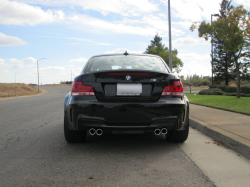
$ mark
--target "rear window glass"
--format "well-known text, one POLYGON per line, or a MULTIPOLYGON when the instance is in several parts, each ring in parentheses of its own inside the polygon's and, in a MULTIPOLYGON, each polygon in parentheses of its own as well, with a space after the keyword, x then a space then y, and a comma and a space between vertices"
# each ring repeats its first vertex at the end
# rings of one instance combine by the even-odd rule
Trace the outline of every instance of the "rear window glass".
POLYGON ((155 71, 168 72, 167 68, 166 67, 163 63, 164 63, 161 59, 157 57, 143 56, 139 56, 127 55, 129 56, 121 55, 117 55, 113 56, 106 56, 94 57, 88 65, 84 73, 88 73, 98 71, 102 71, 111 70, 109 71, 116 70, 146 70, 155 71))

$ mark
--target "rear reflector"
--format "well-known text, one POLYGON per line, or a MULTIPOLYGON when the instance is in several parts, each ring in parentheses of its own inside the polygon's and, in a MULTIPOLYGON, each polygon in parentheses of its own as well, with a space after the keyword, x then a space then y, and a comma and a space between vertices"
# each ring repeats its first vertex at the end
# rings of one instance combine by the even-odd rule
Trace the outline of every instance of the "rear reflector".
POLYGON ((162 96, 181 96, 185 95, 183 93, 183 86, 181 82, 180 81, 176 81, 171 85, 167 86, 163 89, 162 96))
POLYGON ((95 94, 91 86, 83 85, 82 82, 79 82, 77 81, 73 83, 71 94, 73 96, 94 96, 95 94))
POLYGON ((131 73, 127 72, 129 73, 110 73, 107 75, 148 75, 148 73, 133 73, 129 72, 131 73))

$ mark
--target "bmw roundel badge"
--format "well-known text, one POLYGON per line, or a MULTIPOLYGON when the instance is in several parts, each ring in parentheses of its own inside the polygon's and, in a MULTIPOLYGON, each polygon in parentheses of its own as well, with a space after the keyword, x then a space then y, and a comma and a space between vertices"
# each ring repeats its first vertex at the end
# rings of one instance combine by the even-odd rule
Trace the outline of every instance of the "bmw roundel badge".
POLYGON ((130 79, 131 81, 131 76, 127 75, 125 78, 125 80, 129 81, 130 79))

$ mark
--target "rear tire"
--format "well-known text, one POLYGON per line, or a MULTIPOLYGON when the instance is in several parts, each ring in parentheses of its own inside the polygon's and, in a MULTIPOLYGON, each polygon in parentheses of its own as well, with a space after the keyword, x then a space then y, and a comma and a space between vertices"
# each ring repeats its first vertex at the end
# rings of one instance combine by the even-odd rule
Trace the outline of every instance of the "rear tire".
POLYGON ((81 143, 86 141, 87 133, 87 131, 79 131, 69 130, 68 127, 68 121, 66 115, 64 118, 64 134, 65 140, 69 143, 81 143))
POLYGON ((177 131, 168 131, 170 132, 166 135, 165 135, 167 140, 171 141, 172 142, 183 142, 187 140, 189 132, 189 121, 188 119, 188 123, 185 130, 177 131))

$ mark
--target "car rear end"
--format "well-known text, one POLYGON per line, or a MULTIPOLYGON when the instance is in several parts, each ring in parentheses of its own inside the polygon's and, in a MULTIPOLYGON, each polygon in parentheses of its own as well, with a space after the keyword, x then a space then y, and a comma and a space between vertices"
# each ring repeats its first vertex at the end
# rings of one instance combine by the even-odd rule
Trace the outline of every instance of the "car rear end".
POLYGON ((95 134, 100 135, 105 131, 120 130, 152 130, 156 135, 172 132, 182 131, 186 129, 188 124, 188 100, 183 93, 183 88, 179 78, 171 74, 165 62, 160 57, 151 55, 104 55, 92 57, 88 62, 81 75, 76 77, 72 86, 72 91, 65 97, 65 114, 68 129, 72 131, 84 132, 88 132, 93 135, 95 134))

